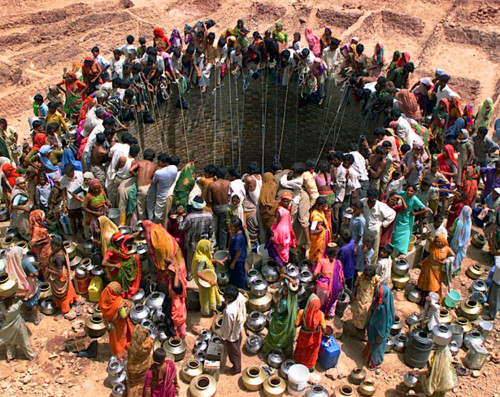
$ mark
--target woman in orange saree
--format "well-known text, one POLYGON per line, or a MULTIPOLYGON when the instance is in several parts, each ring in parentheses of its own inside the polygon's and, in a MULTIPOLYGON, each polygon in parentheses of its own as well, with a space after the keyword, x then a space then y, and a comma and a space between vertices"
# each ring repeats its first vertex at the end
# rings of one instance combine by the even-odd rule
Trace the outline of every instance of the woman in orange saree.
POLYGON ((35 210, 30 213, 29 220, 31 236, 30 245, 30 249, 35 255, 39 264, 39 267, 43 275, 47 278, 46 272, 48 267, 51 254, 51 238, 46 227, 44 225, 45 213, 41 210, 35 210))
POLYGON ((310 238, 311 242, 310 246, 309 259, 314 266, 321 258, 325 257, 326 249, 331 237, 331 229, 324 213, 328 210, 328 203, 324 197, 319 197, 316 202, 310 217, 311 224, 310 229, 311 227, 310 238))
POLYGON ((445 237, 441 234, 437 234, 435 238, 430 242, 429 251, 429 256, 421 263, 422 267, 418 281, 418 288, 424 291, 422 299, 425 303, 425 299, 429 292, 435 292, 442 296, 442 284, 444 280, 444 273, 442 269, 448 257, 453 256, 454 254, 445 237))
POLYGON ((126 369, 127 375, 127 397, 142 397, 143 393, 145 375, 152 364, 153 360, 151 356, 151 352, 154 346, 154 342, 146 328, 140 325, 136 325, 133 331, 132 338, 128 351, 127 365, 126 369))
POLYGON ((133 326, 131 321, 128 316, 129 308, 129 302, 121 297, 123 291, 120 283, 113 281, 102 291, 99 301, 99 305, 104 319, 113 326, 109 331, 109 340, 111 352, 119 358, 123 357, 131 341, 133 332, 133 326))

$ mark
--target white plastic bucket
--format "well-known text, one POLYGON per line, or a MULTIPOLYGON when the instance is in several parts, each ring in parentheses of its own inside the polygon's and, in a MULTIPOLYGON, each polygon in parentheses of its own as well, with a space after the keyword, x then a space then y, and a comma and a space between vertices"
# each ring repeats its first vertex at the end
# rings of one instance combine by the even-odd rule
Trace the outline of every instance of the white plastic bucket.
POLYGON ((288 377, 288 386, 287 388, 289 393, 295 396, 299 396, 303 395, 307 387, 307 384, 310 372, 308 368, 301 364, 294 364, 289 368, 288 377))
POLYGON ((262 261, 262 264, 267 264, 270 259, 268 252, 264 245, 265 244, 260 244, 257 249, 257 253, 260 257, 262 261))
POLYGON ((221 251, 217 251, 214 255, 214 259, 219 260, 224 260, 226 257, 225 266, 221 265, 218 263, 215 264, 216 272, 227 272, 229 268, 230 262, 230 256, 229 251, 225 250, 219 250, 221 251))

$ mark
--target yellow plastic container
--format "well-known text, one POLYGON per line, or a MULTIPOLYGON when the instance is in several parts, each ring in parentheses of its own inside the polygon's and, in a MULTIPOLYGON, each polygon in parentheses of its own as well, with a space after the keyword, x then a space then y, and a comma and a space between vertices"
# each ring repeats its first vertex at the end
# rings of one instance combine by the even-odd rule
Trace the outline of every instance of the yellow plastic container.
POLYGON ((99 276, 94 276, 91 281, 88 290, 88 297, 91 302, 98 302, 102 291, 103 289, 103 281, 101 277, 99 276))

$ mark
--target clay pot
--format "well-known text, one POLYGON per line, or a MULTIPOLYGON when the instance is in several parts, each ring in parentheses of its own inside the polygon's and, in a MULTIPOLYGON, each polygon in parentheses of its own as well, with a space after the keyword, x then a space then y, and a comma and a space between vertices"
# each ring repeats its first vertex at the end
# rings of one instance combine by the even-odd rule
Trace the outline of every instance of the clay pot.
POLYGON ((259 335, 251 335, 246 339, 245 344, 245 348, 248 353, 253 355, 258 353, 262 347, 263 345, 263 340, 261 336, 259 335))
POLYGON ((50 283, 46 282, 41 282, 39 285, 40 289, 39 300, 40 301, 50 296, 52 296, 52 293, 50 283))
POLYGON ((195 359, 188 359, 182 366, 181 371, 181 375, 184 380, 188 383, 190 383, 193 378, 202 374, 203 372, 203 367, 199 361, 195 359))
POLYGON ((433 342, 437 345, 444 346, 448 345, 451 340, 452 336, 452 333, 449 326, 448 325, 443 323, 440 323, 434 327, 432 331, 432 338, 433 342))
POLYGON ((270 377, 266 378, 263 385, 264 393, 267 397, 281 397, 284 393, 286 388, 286 384, 284 380, 278 376, 275 375, 270 377))
POLYGON ((202 374, 192 379, 189 388, 192 397, 211 397, 215 396, 216 392, 216 383, 215 379, 211 376, 206 374, 202 374))
POLYGON ((279 372, 279 376, 286 380, 288 379, 288 375, 290 367, 295 364, 296 364, 294 360, 290 359, 284 360, 280 367, 279 372))
POLYGON ((163 343, 163 347, 167 352, 172 354, 174 356, 174 360, 175 362, 179 361, 183 359, 186 353, 186 342, 180 338, 178 337, 172 337, 163 343))
POLYGON ((85 326, 84 328, 87 335, 91 338, 98 338, 104 335, 107 329, 102 316, 94 314, 85 321, 85 326))
POLYGON ((281 349, 274 349, 268 354, 267 358, 267 362, 271 367, 276 368, 280 368, 281 364, 285 361, 286 357, 286 356, 281 349))
POLYGON ((6 298, 12 296, 16 294, 18 290, 18 284, 17 280, 14 276, 4 272, 5 273, 0 273, 0 297, 2 298, 6 298))
POLYGON ((409 281, 409 276, 400 276, 393 274, 392 276, 392 280, 394 288, 399 289, 404 289, 408 283, 409 281))
POLYGON ((43 314, 47 315, 51 315, 55 313, 57 309, 55 305, 54 298, 51 296, 47 297, 47 298, 40 302, 39 307, 40 305, 40 310, 43 314))
POLYGON ((347 385, 343 385, 338 388, 336 393, 337 397, 349 397, 353 395, 354 394, 354 390, 351 386, 346 384, 347 385))
POLYGON ((356 385, 358 385, 362 383, 365 380, 366 376, 366 371, 360 368, 356 368, 351 372, 350 377, 350 382, 356 385))
POLYGON ((139 324, 145 319, 149 318, 150 313, 150 309, 146 306, 142 304, 136 304, 130 312, 129 316, 131 320, 134 324, 139 324))
POLYGON ((483 273, 483 271, 480 265, 478 264, 474 264, 470 266, 469 267, 466 272, 467 276, 472 279, 475 280, 481 277, 483 273))
POLYGON ((482 305, 478 302, 474 300, 468 300, 461 303, 460 307, 460 311, 463 316, 464 317, 471 321, 473 321, 477 319, 478 318, 482 308, 482 305))
POLYGON ((266 378, 266 374, 261 367, 257 366, 252 366, 245 369, 241 377, 244 388, 249 391, 257 391, 262 388, 264 382, 266 378))
POLYGON ((375 382, 373 380, 369 379, 365 379, 360 385, 358 389, 359 393, 365 396, 371 396, 375 394, 376 390, 375 382))
POLYGON ((305 397, 329 397, 329 395, 326 389, 322 386, 318 384, 317 384, 307 388, 305 392, 305 397))
POLYGON ((396 335, 400 333, 402 328, 403 328, 403 322, 402 322, 400 317, 396 315, 394 319, 394 322, 392 327, 391 328, 390 332, 392 335, 396 335))
POLYGON ((252 311, 248 316, 247 320, 245 324, 248 329, 252 331, 257 333, 263 330, 267 324, 267 320, 265 316, 261 313, 256 311, 252 311))
POLYGON ((250 284, 250 288, 251 296, 254 297, 262 297, 266 295, 268 291, 268 285, 267 281, 266 281, 261 278, 255 278, 250 284))
POLYGON ((248 300, 248 307, 250 311, 266 312, 267 311, 271 308, 272 302, 272 295, 269 291, 265 296, 257 298, 253 298, 253 297, 248 300))
POLYGON ((440 318, 440 323, 446 324, 450 324, 452 322, 453 318, 451 313, 448 309, 442 308, 441 307, 439 316, 440 318))

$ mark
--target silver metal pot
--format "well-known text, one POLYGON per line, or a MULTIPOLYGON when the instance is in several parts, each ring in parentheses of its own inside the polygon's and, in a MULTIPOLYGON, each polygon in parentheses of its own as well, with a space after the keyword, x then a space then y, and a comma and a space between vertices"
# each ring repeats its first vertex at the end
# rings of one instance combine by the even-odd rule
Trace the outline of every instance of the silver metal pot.
POLYGON ((385 352, 386 354, 392 352, 394 348, 394 341, 392 337, 389 337, 387 343, 386 342, 385 352))
POLYGON ((407 295, 407 299, 411 302, 415 303, 419 303, 421 300, 422 295, 421 294, 416 288, 412 288, 408 293, 407 295))
POLYGON ((403 353, 406 347, 408 341, 408 337, 401 333, 396 335, 393 338, 394 345, 394 349, 396 352, 403 353))
POLYGON ((299 279, 301 283, 310 283, 313 279, 313 275, 311 271, 307 269, 304 269, 300 271, 300 274, 299 279))
POLYGON ((437 345, 445 346, 449 344, 452 338, 452 332, 449 325, 444 323, 440 323, 434 327, 432 331, 432 338, 433 342, 437 345))
POLYGON ((473 344, 477 346, 482 346, 484 342, 484 338, 481 334, 477 329, 473 329, 464 336, 464 341, 463 345, 467 351, 471 346, 473 344))
POLYGON ((111 356, 109 363, 108 361, 107 372, 108 374, 115 377, 119 376, 124 369, 124 367, 121 361, 116 358, 116 356, 111 356))
POLYGON ((154 322, 158 324, 159 324, 163 323, 165 319, 165 315, 162 310, 162 308, 155 309, 157 310, 152 311, 151 317, 154 322))
POLYGON ((390 332, 392 335, 396 335, 400 333, 403 326, 404 325, 400 317, 396 315, 395 318, 393 326, 391 328, 390 332))
POLYGON ((47 315, 51 315, 55 313, 57 310, 53 297, 47 297, 47 298, 43 300, 40 304, 40 310, 43 314, 47 315))
POLYGON ((473 280, 471 288, 472 292, 475 291, 486 293, 486 292, 488 288, 485 281, 481 279, 478 279, 474 281, 473 280))
POLYGON ((406 258, 400 258, 395 261, 394 262, 392 270, 395 274, 402 276, 408 275, 407 274, 410 268, 410 264, 406 258))
POLYGON ((252 282, 256 279, 261 277, 260 273, 255 269, 250 269, 247 273, 247 287, 250 288, 252 282))
POLYGON ((293 279, 297 279, 299 275, 299 269, 294 265, 290 264, 286 266, 285 271, 286 274, 293 279))
POLYGON ((164 300, 166 296, 165 293, 164 293, 157 291, 153 291, 146 299, 145 305, 151 310, 155 310, 162 307, 164 300))
POLYGON ((267 320, 264 314, 261 313, 256 311, 252 311, 248 316, 247 320, 245 324, 248 329, 252 331, 257 333, 263 330, 267 324, 267 320))
POLYGON ((416 324, 420 322, 420 317, 418 313, 416 312, 414 312, 407 317, 406 322, 408 326, 411 326, 416 324))
POLYGON ((79 265, 81 266, 77 266, 75 270, 75 276, 78 278, 83 278, 87 276, 87 271, 86 267, 79 265))
POLYGON ((202 329, 202 330, 199 335, 198 340, 201 340, 208 341, 211 339, 212 335, 212 331, 208 329, 202 329))
POLYGON ((230 284, 230 278, 228 273, 226 272, 218 272, 217 275, 217 285, 218 283, 219 287, 224 288, 230 284))
POLYGON ((489 321, 482 319, 478 322, 478 329, 479 331, 485 339, 488 337, 493 330, 493 323, 489 321))
POLYGON ((93 244, 92 240, 86 240, 82 245, 82 253, 84 257, 89 258, 91 257, 92 253, 93 244))
POLYGON ((281 364, 285 361, 286 357, 286 356, 281 349, 274 349, 269 353, 267 357, 267 361, 268 365, 274 368, 280 368, 281 364))
POLYGON ((283 379, 288 380, 288 376, 289 370, 292 365, 296 364, 294 360, 290 359, 284 360, 280 367, 279 372, 279 377, 280 375, 283 379))
POLYGON ((251 355, 256 354, 259 352, 263 345, 263 338, 259 335, 249 335, 245 342, 245 347, 248 353, 253 354, 251 355))
POLYGON ((279 279, 279 273, 276 268, 268 265, 264 265, 262 268, 262 275, 265 280, 269 283, 274 283, 278 281, 279 279))
POLYGON ((141 287, 131 298, 131 299, 134 304, 138 304, 143 302, 145 298, 146 295, 144 290, 141 287))
POLYGON ((112 388, 112 397, 123 397, 125 394, 126 388, 124 384, 120 383, 115 383, 112 388))
POLYGON ((10 215, 8 209, 4 208, 0 210, 0 222, 6 221, 10 219, 10 215))
POLYGON ((132 234, 133 230, 132 227, 128 226, 119 226, 118 228, 120 233, 121 232, 123 235, 127 235, 132 234))
POLYGON ((157 330, 157 339, 162 343, 168 339, 167 330, 167 326, 164 324, 158 324, 156 328, 157 330))
POLYGON ((148 318, 150 314, 150 310, 148 306, 141 304, 136 304, 130 312, 129 316, 131 320, 134 324, 140 324, 143 320, 148 318))
POLYGON ((261 297, 266 295, 268 291, 268 285, 267 281, 266 281, 261 278, 257 278, 251 282, 250 287, 250 291, 252 296, 255 297, 261 297))
POLYGON ((463 327, 459 324, 450 324, 449 326, 452 333, 452 336, 450 344, 455 341, 459 349, 462 345, 463 343, 463 337, 464 331, 463 327))
POLYGON ((403 379, 404 384, 410 389, 411 389, 416 386, 418 382, 418 378, 417 376, 412 374, 410 372, 406 372, 403 379))
POLYGON ((206 351, 208 346, 208 342, 207 341, 203 341, 197 340, 199 341, 196 341, 193 347, 193 354, 194 354, 198 351, 206 351))
POLYGON ((456 356, 460 350, 460 348, 456 342, 452 340, 449 345, 449 349, 452 355, 452 356, 456 356))

